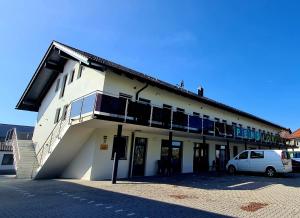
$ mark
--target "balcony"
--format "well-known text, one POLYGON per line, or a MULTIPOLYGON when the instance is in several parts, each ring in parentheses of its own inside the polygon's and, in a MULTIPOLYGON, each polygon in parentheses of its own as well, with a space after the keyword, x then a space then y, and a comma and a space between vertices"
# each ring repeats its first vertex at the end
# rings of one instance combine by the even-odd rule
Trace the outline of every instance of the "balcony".
POLYGON ((195 133, 206 136, 211 136, 223 138, 252 141, 259 143, 282 143, 280 136, 276 135, 265 134, 248 128, 246 129, 228 124, 223 122, 215 121, 195 115, 190 114, 180 111, 175 111, 167 107, 162 107, 144 102, 134 101, 98 91, 71 102, 70 120, 79 120, 85 117, 90 116, 100 119, 127 123, 146 126, 166 129, 180 131, 190 133, 195 133))

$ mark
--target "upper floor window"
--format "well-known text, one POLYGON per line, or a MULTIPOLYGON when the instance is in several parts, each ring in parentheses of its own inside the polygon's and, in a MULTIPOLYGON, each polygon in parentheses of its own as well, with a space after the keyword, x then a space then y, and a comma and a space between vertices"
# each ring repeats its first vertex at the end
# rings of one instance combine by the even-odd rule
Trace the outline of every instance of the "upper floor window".
POLYGON ((132 100, 132 95, 124 94, 126 93, 119 93, 119 97, 122 98, 123 98, 127 99, 132 100))
POLYGON ((60 78, 58 78, 56 84, 55 92, 57 92, 59 88, 60 80, 60 78))
POLYGON ((81 78, 83 69, 83 67, 80 63, 79 65, 77 77, 77 79, 81 78))
POLYGON ((60 95, 60 98, 64 96, 65 90, 67 79, 67 75, 65 75, 63 79, 63 83, 60 95))
POLYGON ((70 75, 69 82, 69 84, 73 82, 75 73, 75 69, 73 69, 70 75))
POLYGON ((65 120, 67 116, 68 109, 68 105, 65 105, 63 109, 62 116, 62 120, 65 120))
POLYGON ((146 104, 150 104, 152 102, 150 100, 143 98, 139 98, 139 102, 146 103, 146 104))
POLYGON ((60 113, 61 109, 59 108, 57 108, 56 111, 54 120, 54 124, 58 123, 60 117, 60 113))
POLYGON ((184 113, 185 111, 185 110, 181 108, 177 108, 177 112, 181 112, 184 113))
POLYGON ((207 115, 203 115, 203 118, 208 119, 209 119, 209 116, 207 115))
POLYGON ((193 111, 193 116, 200 116, 200 113, 194 112, 193 111))

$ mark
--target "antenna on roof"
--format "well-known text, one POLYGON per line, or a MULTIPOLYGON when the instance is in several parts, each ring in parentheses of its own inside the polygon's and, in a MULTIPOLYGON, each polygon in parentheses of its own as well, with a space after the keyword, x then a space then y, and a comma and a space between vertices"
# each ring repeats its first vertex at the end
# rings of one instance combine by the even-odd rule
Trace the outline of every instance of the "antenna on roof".
POLYGON ((204 94, 204 90, 202 86, 201 85, 197 87, 199 88, 197 89, 198 91, 198 96, 199 96, 203 97, 204 94))
POLYGON ((178 88, 184 89, 184 82, 185 81, 181 80, 179 86, 177 83, 178 88))

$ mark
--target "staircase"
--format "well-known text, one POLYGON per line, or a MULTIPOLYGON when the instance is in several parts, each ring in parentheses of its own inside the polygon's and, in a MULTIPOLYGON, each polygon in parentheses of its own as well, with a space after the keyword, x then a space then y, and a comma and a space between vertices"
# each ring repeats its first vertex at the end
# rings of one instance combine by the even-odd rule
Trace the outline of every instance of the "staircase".
POLYGON ((37 160, 32 140, 28 140, 18 139, 18 134, 16 129, 13 129, 12 137, 6 142, 9 143, 13 147, 14 161, 15 166, 16 170, 16 177, 18 178, 27 179, 31 178, 31 177, 33 166, 37 166, 37 160))

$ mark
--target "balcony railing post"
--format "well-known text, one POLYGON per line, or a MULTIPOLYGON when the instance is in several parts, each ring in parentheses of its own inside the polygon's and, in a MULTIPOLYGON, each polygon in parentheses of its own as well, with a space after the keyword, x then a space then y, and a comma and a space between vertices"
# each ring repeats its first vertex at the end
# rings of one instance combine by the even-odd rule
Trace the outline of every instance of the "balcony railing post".
POLYGON ((190 130, 190 114, 188 114, 187 117, 187 122, 188 120, 187 125, 187 132, 191 131, 190 130))
POLYGON ((174 128, 173 127, 173 110, 171 108, 171 116, 170 125, 170 129, 174 128))
POLYGON ((97 104, 98 94, 96 91, 95 96, 94 104, 92 116, 94 118, 96 108, 97 104))
POLYGON ((128 109, 129 99, 127 97, 126 102, 124 114, 124 121, 125 123, 127 119, 128 109))
POLYGON ((204 135, 204 117, 202 117, 202 123, 201 134, 204 135))
POLYGON ((84 101, 84 97, 82 100, 80 112, 79 122, 83 121, 81 120, 82 118, 82 112, 84 101))
POLYGON ((149 126, 153 125, 152 124, 153 112, 153 105, 151 105, 150 115, 149 126))

